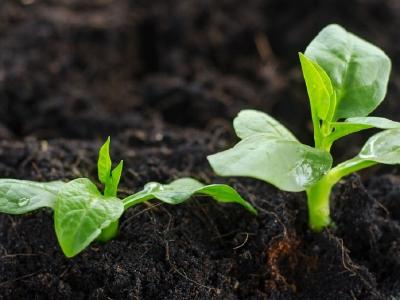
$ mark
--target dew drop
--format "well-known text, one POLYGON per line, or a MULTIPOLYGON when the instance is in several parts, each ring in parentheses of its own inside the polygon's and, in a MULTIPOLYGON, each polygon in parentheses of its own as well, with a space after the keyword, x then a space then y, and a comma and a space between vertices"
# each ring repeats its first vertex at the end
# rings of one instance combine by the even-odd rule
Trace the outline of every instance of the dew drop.
POLYGON ((155 182, 151 182, 147 183, 144 187, 144 190, 147 192, 152 192, 161 188, 161 185, 159 183, 155 182))
POLYGON ((30 200, 29 198, 24 197, 20 199, 19 199, 17 204, 20 208, 21 207, 25 206, 29 204, 30 200))

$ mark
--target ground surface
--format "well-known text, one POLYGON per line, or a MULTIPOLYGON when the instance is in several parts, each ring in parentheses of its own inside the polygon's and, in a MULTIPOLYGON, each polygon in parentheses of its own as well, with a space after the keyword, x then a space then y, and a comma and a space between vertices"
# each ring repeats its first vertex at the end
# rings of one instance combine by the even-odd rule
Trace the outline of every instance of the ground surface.
MULTIPOLYGON (((398 299, 400 295, 400 180, 398 168, 376 168, 348 178, 337 186, 332 203, 333 217, 337 227, 319 234, 308 232, 305 195, 285 193, 259 181, 246 179, 222 179, 212 175, 205 156, 228 147, 235 141, 230 121, 241 108, 257 108, 273 114, 306 142, 311 142, 306 95, 296 56, 324 24, 338 22, 382 47, 393 58, 393 73, 387 99, 377 113, 400 121, 399 99, 400 95, 400 46, 399 42, 400 7, 396 1, 351 0, 345 1, 303 1, 294 7, 293 1, 283 0, 220 1, 178 0, 164 1, 60 0, 56 1, 24 0, 19 1, 0 1, 0 176, 43 181, 58 179, 66 180, 82 176, 96 179, 95 166, 97 149, 107 135, 113 135, 112 153, 115 159, 124 159, 126 167, 120 193, 136 192, 148 181, 167 182, 183 176, 191 176, 208 183, 225 182, 233 185, 259 209, 259 215, 255 218, 236 205, 218 205, 209 199, 194 199, 186 205, 173 207, 156 203, 132 208, 123 218, 119 237, 106 245, 95 244, 72 261, 64 258, 57 244, 53 230, 51 212, 45 210, 22 217, 0 216, 0 299, 398 299)), ((349 157, 356 153, 366 135, 357 136, 338 144, 334 151, 338 158, 349 157)))

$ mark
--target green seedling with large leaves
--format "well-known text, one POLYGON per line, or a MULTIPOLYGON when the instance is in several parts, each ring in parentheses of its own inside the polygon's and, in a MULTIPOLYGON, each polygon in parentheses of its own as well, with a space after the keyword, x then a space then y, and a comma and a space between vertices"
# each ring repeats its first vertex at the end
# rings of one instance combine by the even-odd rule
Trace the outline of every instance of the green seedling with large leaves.
POLYGON ((253 110, 245 110, 240 112, 234 121, 234 128, 241 141, 232 148, 208 157, 210 163, 216 173, 223 176, 243 176, 256 178, 272 184, 284 191, 297 192, 306 191, 308 199, 309 223, 313 230, 320 231, 331 223, 329 201, 332 188, 341 178, 354 172, 380 163, 387 164, 400 164, 400 123, 383 118, 367 116, 382 102, 386 93, 391 66, 391 61, 384 52, 375 46, 345 30, 341 26, 333 24, 324 28, 309 45, 304 54, 300 53, 300 61, 310 102, 315 144, 313 148, 298 141, 294 135, 280 123, 265 113, 253 110), (331 146, 337 140, 345 136, 369 128, 386 129, 371 137, 356 157, 332 167, 331 146))
POLYGON ((255 209, 238 194, 232 187, 222 184, 204 185, 193 178, 184 178, 176 180, 169 184, 163 184, 152 182, 145 185, 144 189, 121 200, 116 197, 123 167, 122 161, 113 169, 109 152, 110 140, 109 138, 99 151, 98 168, 98 177, 104 188, 103 194, 89 178, 80 178, 67 182, 60 181, 43 183, 22 180, 8 179, 0 179, 0 212, 10 214, 24 214, 45 207, 54 209, 54 225, 57 238, 62 250, 67 257, 73 257, 82 251, 95 240, 106 242, 115 237, 118 232, 118 223, 121 216, 127 209, 140 203, 154 199, 173 205, 179 204, 184 202, 193 196, 208 196, 219 202, 231 202, 238 203, 252 213, 256 213, 255 209))

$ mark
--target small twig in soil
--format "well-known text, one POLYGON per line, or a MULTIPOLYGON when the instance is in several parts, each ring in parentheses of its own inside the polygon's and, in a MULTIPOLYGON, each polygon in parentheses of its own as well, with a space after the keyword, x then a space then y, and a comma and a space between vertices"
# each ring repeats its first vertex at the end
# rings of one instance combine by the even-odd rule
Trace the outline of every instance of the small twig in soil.
POLYGON ((285 225, 276 213, 274 212, 269 211, 259 207, 257 207, 258 210, 264 212, 262 213, 268 214, 274 216, 279 224, 281 224, 281 225, 283 229, 283 234, 286 238, 287 234, 287 229, 285 225))
POLYGON ((358 300, 353 291, 352 289, 350 292, 352 297, 354 300, 358 300))
POLYGON ((42 174, 42 173, 39 168, 35 162, 32 162, 32 166, 35 171, 36 171, 37 175, 38 178, 42 179, 44 178, 42 174))
POLYGON ((59 276, 60 280, 62 278, 67 274, 68 274, 71 268, 70 267, 66 267, 65 269, 59 276))
POLYGON ((131 174, 134 178, 132 179, 136 179, 135 180, 141 177, 140 176, 140 175, 132 169, 130 168, 128 168, 127 171, 127 173, 131 174))
POLYGON ((352 276, 358 276, 364 284, 372 290, 373 288, 372 286, 364 277, 358 270, 360 270, 360 267, 352 263, 351 259, 349 256, 348 251, 344 246, 343 239, 337 238, 336 238, 328 231, 329 232, 329 236, 330 238, 334 238, 339 242, 341 248, 342 254, 342 262, 343 266, 347 271, 351 273, 352 276))
POLYGON ((165 206, 161 206, 161 208, 168 216, 168 223, 166 227, 163 232, 163 234, 164 234, 169 231, 172 223, 173 217, 172 215, 165 206))
POLYGON ((235 234, 239 234, 238 230, 234 230, 229 232, 219 235, 221 236, 215 236, 210 239, 213 240, 214 240, 227 237, 235 234))
POLYGON ((81 162, 84 157, 85 154, 80 151, 79 151, 77 156, 71 167, 75 175, 79 176, 83 176, 82 175, 80 171, 80 168, 78 168, 81 162))
POLYGON ((0 287, 13 283, 17 281, 31 277, 36 275, 40 273, 40 271, 38 271, 33 273, 32 273, 21 276, 7 281, 3 282, 0 283, 0 287))
POLYGON ((338 241, 341 248, 341 252, 342 264, 345 269, 349 272, 354 275, 359 275, 355 270, 359 269, 359 267, 355 265, 350 263, 345 262, 350 260, 350 259, 348 255, 348 251, 344 246, 343 239, 337 238, 338 241))
POLYGON ((30 257, 31 256, 49 256, 48 254, 44 253, 19 253, 15 254, 7 254, 0 257, 0 259, 15 258, 15 257, 24 256, 30 257))
POLYGON ((254 40, 260 57, 264 65, 265 64, 266 64, 276 61, 275 56, 270 45, 269 39, 268 38, 264 33, 260 32, 258 32, 255 36, 254 40))
POLYGON ((387 216, 391 215, 390 214, 389 210, 380 202, 376 199, 373 197, 374 200, 377 205, 384 210, 384 211, 386 215, 387 216))
POLYGON ((244 246, 247 242, 249 237, 249 233, 245 233, 246 235, 245 239, 241 244, 237 246, 232 248, 234 250, 236 250, 244 246))

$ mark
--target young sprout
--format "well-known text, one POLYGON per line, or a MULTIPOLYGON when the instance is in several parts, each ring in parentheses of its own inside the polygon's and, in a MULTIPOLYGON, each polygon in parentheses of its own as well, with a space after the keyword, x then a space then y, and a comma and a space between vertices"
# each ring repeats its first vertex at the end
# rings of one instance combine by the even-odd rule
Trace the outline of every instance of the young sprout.
POLYGON ((89 244, 95 240, 106 242, 115 237, 118 232, 118 222, 124 211, 137 204, 154 199, 173 205, 179 204, 184 202, 193 196, 208 196, 219 202, 236 202, 252 213, 256 213, 255 209, 238 194, 232 187, 222 184, 204 185, 192 178, 182 178, 165 185, 154 182, 146 184, 143 190, 122 199, 116 198, 123 167, 122 161, 113 169, 109 153, 110 137, 99 151, 98 170, 99 181, 104 185, 104 193, 100 192, 94 183, 89 178, 80 178, 67 182, 60 181, 43 183, 22 180, 8 179, 0 179, 0 212, 10 214, 24 214, 46 206, 54 210, 54 225, 57 238, 62 250, 67 257, 73 257, 85 249, 89 244))
POLYGON ((354 172, 380 163, 387 164, 400 164, 400 123, 383 118, 367 116, 382 102, 386 93, 391 66, 391 61, 382 50, 336 25, 329 25, 320 32, 307 48, 304 54, 300 53, 300 60, 310 102, 312 122, 314 130, 315 147, 310 147, 299 142, 293 134, 276 120, 264 113, 253 110, 245 110, 240 112, 234 121, 234 128, 241 141, 232 148, 208 157, 210 163, 216 173, 223 176, 244 176, 256 178, 270 183, 282 190, 294 192, 306 191, 308 200, 309 222, 311 228, 319 232, 331 223, 329 201, 332 188, 341 178, 354 172), (386 129, 371 137, 357 156, 332 168, 331 146, 337 140, 345 136, 369 128, 386 129))

